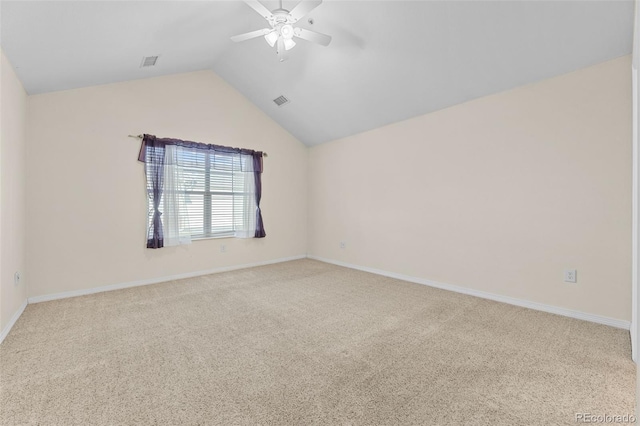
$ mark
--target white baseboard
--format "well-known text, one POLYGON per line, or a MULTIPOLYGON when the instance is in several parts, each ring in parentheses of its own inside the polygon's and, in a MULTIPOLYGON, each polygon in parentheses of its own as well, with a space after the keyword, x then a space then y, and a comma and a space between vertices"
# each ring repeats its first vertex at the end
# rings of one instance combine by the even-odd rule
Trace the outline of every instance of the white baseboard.
POLYGON ((188 278, 248 268, 307 258, 305 254, 296 256, 265 261, 248 264, 237 265, 193 272, 136 281, 78 290, 38 296, 28 298, 28 303, 37 303, 87 295, 103 292, 123 289, 188 278))
POLYGON ((7 325, 3 329, 0 334, 0 345, 2 343, 9 333, 17 321, 24 311, 28 303, 26 298, 19 308, 14 314, 7 325))
POLYGON ((419 284, 491 300, 531 309, 596 323, 622 329, 629 330, 631 325, 630 321, 616 319, 582 312, 545 304, 510 297, 468 288, 400 274, 372 268, 355 265, 343 262, 310 255, 307 255, 308 258, 332 264, 388 277, 419 284))

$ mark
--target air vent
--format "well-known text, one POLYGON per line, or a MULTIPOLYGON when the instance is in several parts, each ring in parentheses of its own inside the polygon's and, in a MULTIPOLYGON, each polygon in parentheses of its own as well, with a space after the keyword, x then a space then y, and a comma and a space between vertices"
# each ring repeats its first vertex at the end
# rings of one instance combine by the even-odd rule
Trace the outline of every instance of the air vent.
POLYGON ((155 66, 159 56, 149 56, 147 57, 143 57, 143 59, 140 67, 150 67, 155 66))
POLYGON ((284 96, 282 95, 273 100, 273 102, 279 107, 289 102, 289 100, 284 96))

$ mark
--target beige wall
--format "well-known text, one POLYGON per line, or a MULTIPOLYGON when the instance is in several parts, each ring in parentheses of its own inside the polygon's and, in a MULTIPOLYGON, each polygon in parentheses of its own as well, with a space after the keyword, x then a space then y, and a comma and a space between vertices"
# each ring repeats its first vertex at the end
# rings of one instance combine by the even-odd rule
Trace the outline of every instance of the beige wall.
POLYGON ((38 95, 29 97, 27 188, 27 266, 29 273, 29 296, 38 296, 224 267, 271 260, 306 254, 306 228, 307 148, 211 71, 190 73, 38 95), (263 239, 218 239, 197 241, 190 245, 153 250, 145 248, 146 204, 143 165, 136 160, 140 142, 126 135, 142 133, 266 151, 262 206, 267 237, 263 239), (226 244, 227 252, 221 253, 220 244, 226 244))
POLYGON ((315 256, 623 320, 631 320, 631 77, 629 56, 555 78, 477 100, 312 148, 309 157, 309 254, 315 256), (578 284, 563 283, 563 268, 577 268, 578 284), (346 241, 346 249, 340 249, 339 241, 346 241))
POLYGON ((0 330, 4 330, 12 318, 27 299, 26 282, 24 248, 24 234, 25 186, 24 182, 25 160, 25 135, 27 96, 10 63, 0 49, 0 330), (19 285, 14 285, 14 272, 21 272, 22 278, 19 285))
MULTIPOLYGON (((639 82, 640 72, 640 0, 635 0, 634 24, 633 61, 632 71, 634 87, 633 88, 633 142, 635 151, 634 160, 634 222, 635 227, 634 232, 633 287, 634 307, 631 328, 632 354, 634 361, 638 362, 638 345, 640 341, 640 328, 638 325, 638 305, 640 304, 638 287, 639 283, 638 272, 638 267, 640 260, 638 249, 638 243, 640 240, 638 225, 639 220, 638 199, 640 199, 640 175, 638 175, 638 168, 640 164, 639 148, 640 144, 640 86, 639 82)), ((636 416, 640 415, 640 369, 636 369, 636 416)))

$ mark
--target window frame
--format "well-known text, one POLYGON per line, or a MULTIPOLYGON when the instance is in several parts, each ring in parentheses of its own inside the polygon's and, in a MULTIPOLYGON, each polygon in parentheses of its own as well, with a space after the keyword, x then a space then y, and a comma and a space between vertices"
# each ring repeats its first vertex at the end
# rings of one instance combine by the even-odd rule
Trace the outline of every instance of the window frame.
MULTIPOLYGON (((203 223, 203 234, 191 234, 191 241, 198 241, 211 239, 234 238, 236 232, 233 228, 233 218, 231 225, 232 230, 223 232, 212 233, 212 221, 213 217, 212 206, 212 196, 220 195, 223 196, 239 196, 246 197, 252 194, 244 191, 233 191, 234 184, 233 180, 235 173, 231 171, 212 170, 211 152, 204 152, 204 168, 190 166, 183 169, 198 172, 204 171, 204 190, 187 190, 181 191, 187 196, 192 194, 203 197, 203 213, 202 217, 203 223), (211 191, 211 173, 222 175, 228 175, 232 176, 231 191, 227 192, 221 191, 211 191)), ((148 203, 151 203, 152 195, 152 190, 148 189, 147 194, 148 203)), ((163 190, 163 196, 171 190, 163 190)), ((219 156, 225 154, 215 153, 219 156)), ((152 215, 149 216, 151 221, 152 215)))

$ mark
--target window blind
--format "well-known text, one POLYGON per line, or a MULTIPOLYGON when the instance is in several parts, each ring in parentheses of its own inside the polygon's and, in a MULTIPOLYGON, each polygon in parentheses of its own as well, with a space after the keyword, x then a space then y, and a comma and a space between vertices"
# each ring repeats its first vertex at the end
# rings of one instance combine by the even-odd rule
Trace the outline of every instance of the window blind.
MULTIPOLYGON (((246 209, 247 202, 246 197, 254 195, 243 192, 246 178, 253 178, 253 175, 241 172, 240 159, 238 155, 181 150, 178 154, 178 165, 183 186, 180 190, 180 195, 184 197, 184 207, 181 211, 182 221, 193 239, 197 239, 228 236, 233 236, 236 229, 242 226, 246 209)), ((172 193, 174 189, 166 188, 161 200, 162 205, 164 198, 172 193)), ((151 204, 148 211, 152 211, 151 204)))

